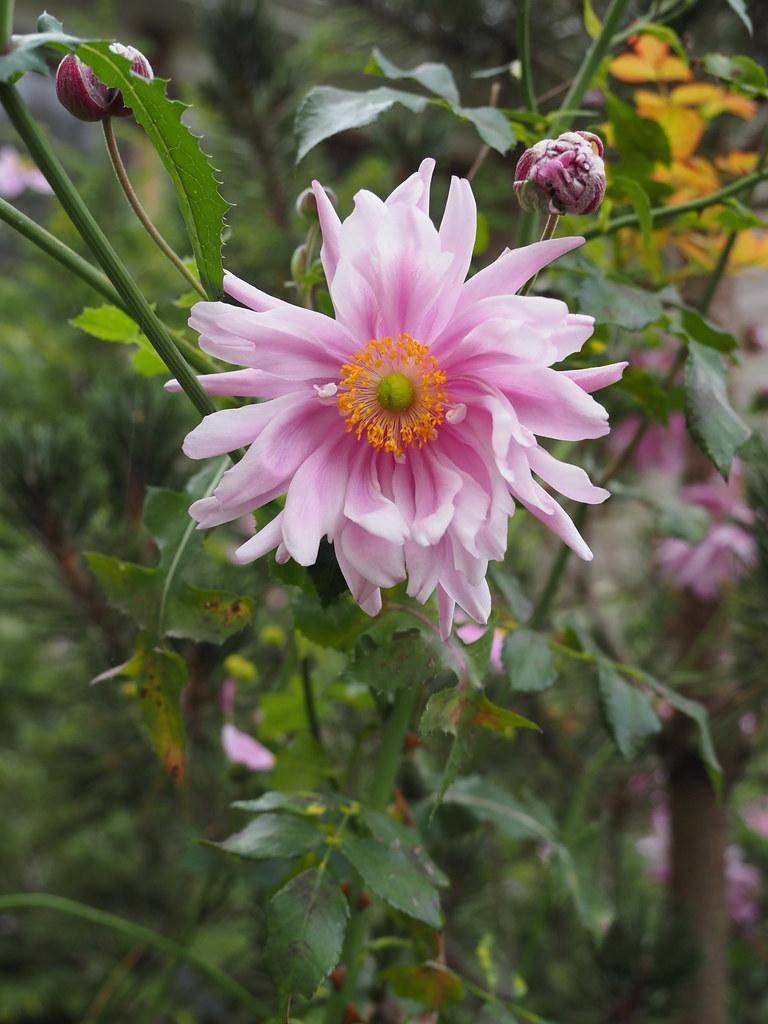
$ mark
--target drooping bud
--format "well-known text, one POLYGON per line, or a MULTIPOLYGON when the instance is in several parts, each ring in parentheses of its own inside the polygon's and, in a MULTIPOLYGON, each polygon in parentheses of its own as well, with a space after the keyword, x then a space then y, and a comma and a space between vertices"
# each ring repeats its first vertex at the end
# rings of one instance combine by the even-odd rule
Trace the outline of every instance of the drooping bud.
MULTIPOLYGON (((59 101, 72 115, 81 120, 91 122, 102 121, 111 116, 126 117, 132 112, 125 104, 120 90, 107 86, 99 80, 91 68, 74 54, 68 54, 61 60, 56 73, 55 87, 59 101)), ((134 48, 114 42, 109 49, 131 60, 131 72, 150 80, 154 77, 152 67, 142 53, 134 48)))
POLYGON ((602 141, 597 135, 585 131, 565 132, 556 139, 544 139, 525 151, 518 162, 515 173, 514 189, 522 208, 529 211, 542 211, 553 215, 566 214, 592 214, 599 208, 604 198, 606 183, 602 141))
MULTIPOLYGON (((317 206, 315 197, 312 188, 307 188, 300 193, 295 204, 297 213, 301 216, 307 219, 317 218, 317 206)), ((337 197, 333 190, 327 187, 323 187, 325 192, 333 207, 337 207, 337 197)))

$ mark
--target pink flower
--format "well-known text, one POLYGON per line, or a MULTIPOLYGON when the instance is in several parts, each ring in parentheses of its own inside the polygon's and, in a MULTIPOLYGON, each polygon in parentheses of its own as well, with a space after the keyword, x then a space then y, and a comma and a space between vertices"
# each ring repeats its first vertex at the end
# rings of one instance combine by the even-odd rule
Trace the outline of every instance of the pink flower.
POLYGON ((275 758, 272 752, 251 736, 241 731, 234 724, 227 722, 222 728, 221 740, 225 754, 230 762, 243 765, 254 772, 268 772, 275 766, 275 758))
MULTIPOLYGON (((632 456, 632 461, 639 472, 655 470, 666 475, 676 476, 681 472, 684 462, 687 439, 687 430, 684 412, 672 412, 666 426, 654 423, 649 426, 632 456)), ((631 440, 642 420, 639 416, 629 415, 611 430, 610 447, 617 452, 623 450, 631 440)))
POLYGON ((741 466, 735 461, 727 485, 719 475, 714 474, 705 482, 684 487, 680 495, 684 501, 705 508, 710 514, 711 524, 705 539, 695 545, 678 538, 665 538, 658 547, 658 556, 663 572, 673 578, 679 586, 689 589, 701 600, 713 600, 722 587, 734 581, 744 569, 753 563, 756 555, 755 541, 750 530, 754 515, 741 496, 741 466))
POLYGON ((15 198, 27 189, 45 194, 51 193, 51 188, 47 181, 37 167, 25 160, 17 150, 9 146, 2 146, 0 150, 0 196, 8 198, 15 198))
POLYGON ((228 522, 286 493, 284 510, 237 550, 237 560, 246 564, 276 548, 277 561, 312 565, 323 537, 332 541, 340 568, 359 606, 373 616, 381 607, 380 590, 408 578, 408 594, 424 603, 437 589, 442 633, 449 634, 456 603, 478 622, 487 622, 491 598, 485 578, 489 559, 503 559, 514 498, 587 560, 593 555, 565 512, 533 475, 573 500, 597 504, 609 496, 578 467, 557 461, 538 441, 539 437, 578 441, 608 433, 607 412, 589 394, 619 379, 625 363, 565 372, 551 367, 582 347, 594 328, 592 317, 571 314, 560 300, 516 295, 522 284, 548 263, 582 243, 580 238, 554 239, 509 252, 466 282, 476 233, 475 203, 468 181, 453 178, 439 232, 428 217, 429 189, 434 163, 430 158, 384 201, 367 191, 357 193, 354 212, 342 223, 319 183, 313 183, 323 237, 322 260, 337 318, 279 301, 229 274, 224 289, 249 309, 222 302, 198 302, 189 320, 206 352, 248 368, 201 378, 209 392, 267 400, 211 414, 185 439, 184 450, 191 458, 208 458, 248 445, 247 455, 223 476, 213 495, 196 502, 189 510, 202 529, 228 522))
POLYGON ((590 214, 596 212, 603 200, 606 188, 605 166, 602 159, 603 143, 597 135, 584 131, 562 133, 557 139, 543 139, 524 152, 516 166, 514 188, 522 208, 531 211, 543 211, 553 215, 566 214, 590 214))
MULTIPOLYGON (((489 665, 493 672, 503 673, 502 652, 506 631, 495 627, 489 658, 489 665)), ((473 623, 466 623, 457 627, 456 633, 465 644, 471 644, 477 641, 486 633, 486 629, 473 623)))
POLYGON ((742 817, 749 827, 764 839, 768 840, 768 801, 764 800, 753 802, 744 808, 742 812, 742 817))

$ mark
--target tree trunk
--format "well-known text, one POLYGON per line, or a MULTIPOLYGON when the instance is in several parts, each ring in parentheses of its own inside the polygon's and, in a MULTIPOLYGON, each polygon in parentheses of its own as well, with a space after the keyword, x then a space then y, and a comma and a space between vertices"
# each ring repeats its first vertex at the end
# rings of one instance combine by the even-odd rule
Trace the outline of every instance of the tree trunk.
POLYGON ((728 925, 725 882, 725 855, 727 839, 726 803, 715 791, 704 766, 695 751, 684 747, 671 752, 668 766, 671 815, 671 896, 674 909, 695 943, 702 959, 684 986, 684 1008, 679 1024, 726 1024, 727 960, 727 935, 728 925))

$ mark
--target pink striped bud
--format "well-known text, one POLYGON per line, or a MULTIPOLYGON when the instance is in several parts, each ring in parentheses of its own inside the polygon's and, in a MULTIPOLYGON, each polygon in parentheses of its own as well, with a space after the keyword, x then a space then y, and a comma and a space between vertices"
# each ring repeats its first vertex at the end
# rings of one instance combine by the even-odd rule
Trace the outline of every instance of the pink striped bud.
POLYGON ((525 151, 518 162, 515 173, 514 189, 522 209, 530 211, 540 211, 555 215, 568 213, 577 214, 590 214, 596 212, 604 198, 606 183, 602 141, 597 135, 585 131, 565 132, 556 139, 544 139, 525 151))
MULTIPOLYGON (((91 68, 74 54, 67 54, 59 64, 56 74, 55 88, 59 101, 72 115, 81 120, 91 122, 102 121, 111 116, 126 117, 132 112, 125 104, 120 90, 107 86, 99 80, 91 68)), ((113 51, 131 60, 131 72, 149 80, 154 77, 152 67, 141 52, 130 46, 115 43, 110 46, 113 51)))

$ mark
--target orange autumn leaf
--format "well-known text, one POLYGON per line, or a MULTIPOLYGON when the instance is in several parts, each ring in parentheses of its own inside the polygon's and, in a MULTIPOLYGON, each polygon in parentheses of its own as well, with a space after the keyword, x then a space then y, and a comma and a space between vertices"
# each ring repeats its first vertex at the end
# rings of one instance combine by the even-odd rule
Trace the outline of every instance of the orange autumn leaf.
POLYGON ((677 159, 683 159, 689 156, 696 150, 704 131, 705 125, 703 119, 696 111, 674 103, 670 98, 648 90, 638 90, 635 94, 635 103, 638 114, 642 117, 652 119, 661 125, 669 139, 672 156, 677 159))
POLYGON ((719 114, 728 112, 745 119, 753 117, 757 110, 757 104, 753 100, 730 91, 725 88, 712 84, 696 82, 677 86, 671 93, 671 100, 676 106, 695 107, 706 120, 710 120, 719 114))
POLYGON ((756 168, 758 154, 753 151, 733 150, 726 154, 715 157, 715 163, 719 170, 727 174, 737 177, 743 176, 752 173, 756 168))
POLYGON ((686 62, 673 54, 668 44, 651 35, 643 35, 630 38, 631 52, 621 54, 609 64, 608 70, 617 79, 629 83, 687 81, 691 79, 692 74, 686 62))
POLYGON ((670 205, 706 196, 720 188, 720 181, 716 170, 710 161, 702 157, 691 156, 684 160, 675 160, 669 166, 657 165, 652 176, 655 181, 669 185, 673 190, 671 194, 665 198, 664 203, 670 205))
MULTIPOLYGON (((768 231, 750 230, 739 233, 730 254, 726 269, 726 274, 734 274, 746 270, 757 268, 768 268, 768 231)), ((714 235, 687 232, 674 237, 674 243, 682 254, 705 270, 712 271, 729 236, 725 231, 714 235)))

